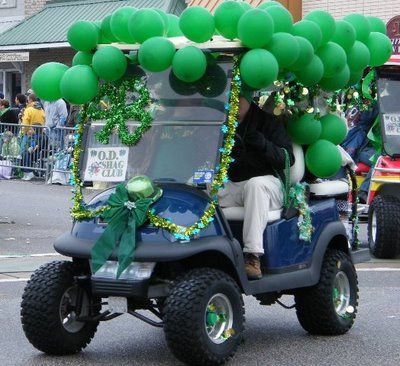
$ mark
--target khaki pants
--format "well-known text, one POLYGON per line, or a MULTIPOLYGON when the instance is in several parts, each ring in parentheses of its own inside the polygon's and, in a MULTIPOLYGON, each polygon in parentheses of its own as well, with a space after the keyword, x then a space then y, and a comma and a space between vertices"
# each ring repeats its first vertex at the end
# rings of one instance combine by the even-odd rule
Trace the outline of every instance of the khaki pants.
POLYGON ((243 237, 244 245, 244 252, 252 253, 260 255, 264 254, 263 241, 263 234, 268 221, 268 212, 271 210, 277 210, 282 208, 283 202, 283 195, 282 186, 280 180, 273 176, 270 175, 251 178, 250 180, 241 182, 230 182, 226 184, 224 189, 220 190, 218 195, 219 199, 219 203, 221 207, 244 207, 245 214, 244 215, 243 237))

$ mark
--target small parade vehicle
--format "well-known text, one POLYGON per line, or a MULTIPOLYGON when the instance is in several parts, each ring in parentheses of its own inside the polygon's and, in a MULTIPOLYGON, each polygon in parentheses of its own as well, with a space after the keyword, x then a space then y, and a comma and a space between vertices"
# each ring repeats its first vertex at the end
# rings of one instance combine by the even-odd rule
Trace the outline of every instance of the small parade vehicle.
MULTIPOLYGON (((183 234, 173 234, 165 228, 148 221, 131 233, 137 237, 134 259, 122 273, 118 273, 120 253, 118 247, 111 248, 110 255, 99 268, 93 271, 91 258, 95 244, 110 225, 100 216, 75 221, 71 230, 59 238, 55 244, 56 251, 65 256, 70 257, 72 261, 57 261, 42 266, 33 274, 24 291, 22 306, 22 322, 26 336, 37 349, 50 354, 61 355, 79 352, 91 342, 100 321, 107 321, 127 313, 151 325, 164 329, 168 345, 177 358, 189 364, 219 365, 232 357, 244 338, 244 304, 242 295, 252 295, 260 301, 260 305, 284 304, 279 300, 284 294, 294 296, 297 317, 302 327, 311 334, 338 335, 346 333, 354 324, 358 303, 358 284, 354 265, 366 252, 357 249, 355 241, 348 238, 335 203, 335 181, 312 184, 309 202, 313 231, 309 241, 299 239, 299 213, 286 217, 281 209, 269 212, 268 225, 264 234, 265 255, 261 257, 264 276, 260 280, 249 281, 245 273, 242 246, 243 207, 222 208, 217 205, 204 228, 188 238, 183 234), (148 311, 152 316, 144 315, 141 311, 148 311)), ((235 80, 233 58, 236 50, 219 48, 220 54, 206 75, 211 79, 210 89, 201 83, 185 84, 174 78, 170 69, 160 73, 149 73, 137 67, 150 92, 153 117, 152 126, 133 147, 124 147, 116 134, 111 134, 107 147, 95 140, 105 121, 93 120, 84 125, 82 159, 78 168, 86 180, 97 181, 99 172, 110 181, 118 181, 119 177, 137 177, 129 182, 133 188, 151 198, 153 215, 179 227, 187 227, 200 220, 213 203, 209 185, 217 175, 225 129, 224 121, 229 120, 229 91, 235 80)), ((291 169, 291 185, 302 181, 305 168, 303 150, 294 144, 295 163, 291 169)), ((85 208, 95 210, 105 206, 115 191, 114 186, 93 197, 85 208)), ((138 127, 138 122, 130 121, 127 125, 130 132, 138 127)), ((342 190, 341 181, 336 185, 342 190)))
MULTIPOLYGON (((372 169, 370 189, 368 193, 367 206, 365 210, 368 214, 368 241, 371 252, 376 258, 394 259, 400 252, 400 158, 400 109, 398 101, 400 94, 400 64, 396 62, 390 62, 376 69, 377 83, 377 95, 379 110, 379 119, 370 132, 381 153, 372 169)), ((358 168, 358 178, 360 183, 369 171, 369 167, 361 163, 358 168)))

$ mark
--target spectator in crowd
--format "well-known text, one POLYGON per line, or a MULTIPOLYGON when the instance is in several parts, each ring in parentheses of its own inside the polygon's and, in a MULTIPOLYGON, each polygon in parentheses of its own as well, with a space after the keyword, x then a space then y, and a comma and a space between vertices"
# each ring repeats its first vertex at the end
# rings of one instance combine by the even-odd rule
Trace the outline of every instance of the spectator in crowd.
MULTIPOLYGON (((35 94, 30 94, 28 98, 28 104, 23 114, 22 121, 22 126, 31 126, 35 124, 39 124, 43 126, 45 123, 45 113, 39 102, 38 102, 35 94)), ((22 133, 24 134, 28 131, 28 127, 22 127, 22 133)))
POLYGON ((12 109, 11 110, 9 101, 5 99, 0 99, 0 123, 18 124, 18 113, 14 112, 16 111, 12 109))
POLYGON ((59 99, 53 102, 49 102, 45 101, 43 104, 44 106, 47 131, 48 136, 51 144, 57 148, 63 148, 63 139, 62 132, 58 129, 65 126, 68 116, 67 105, 63 99, 59 99))
POLYGON ((22 122, 22 118, 27 104, 27 97, 23 94, 17 94, 15 98, 15 104, 19 111, 18 117, 20 122, 22 122))
POLYGON ((43 158, 46 154, 48 147, 48 140, 45 134, 41 124, 37 123, 29 127, 26 133, 22 138, 20 149, 22 157, 22 166, 27 167, 22 169, 24 175, 21 180, 30 180, 34 177, 33 170, 37 164, 39 160, 43 158))
POLYGON ((69 115, 67 119, 66 127, 70 127, 72 128, 76 126, 78 122, 79 115, 81 108, 79 105, 71 105, 69 115))

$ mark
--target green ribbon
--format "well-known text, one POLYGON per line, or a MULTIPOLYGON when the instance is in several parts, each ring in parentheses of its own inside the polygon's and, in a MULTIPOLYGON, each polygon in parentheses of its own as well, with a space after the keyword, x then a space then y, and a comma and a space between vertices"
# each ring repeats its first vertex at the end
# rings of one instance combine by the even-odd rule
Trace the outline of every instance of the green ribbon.
POLYGON ((111 256, 115 249, 118 249, 117 255, 119 264, 117 274, 118 279, 122 272, 133 262, 136 245, 136 229, 142 225, 147 221, 147 212, 154 200, 147 198, 139 199, 133 202, 129 200, 128 192, 124 184, 121 184, 116 187, 116 191, 109 198, 107 203, 111 208, 102 214, 103 219, 109 224, 101 236, 96 242, 91 251, 93 273, 99 270, 111 256))
POLYGON ((375 70, 371 70, 365 77, 362 83, 361 89, 362 91, 363 97, 366 99, 373 101, 374 99, 371 94, 371 85, 375 79, 375 70))

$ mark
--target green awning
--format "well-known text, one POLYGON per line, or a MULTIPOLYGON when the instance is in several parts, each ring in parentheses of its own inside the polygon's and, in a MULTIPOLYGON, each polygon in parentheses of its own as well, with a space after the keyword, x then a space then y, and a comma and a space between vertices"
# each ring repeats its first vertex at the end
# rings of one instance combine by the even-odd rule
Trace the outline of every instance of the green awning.
POLYGON ((51 47, 67 47, 67 31, 71 24, 77 20, 86 20, 93 21, 100 20, 120 7, 127 6, 132 6, 136 8, 158 8, 163 10, 168 13, 179 15, 186 7, 184 0, 88 0, 84 1, 59 1, 48 4, 41 11, 0 35, 0 50, 25 49, 35 49, 51 47))

